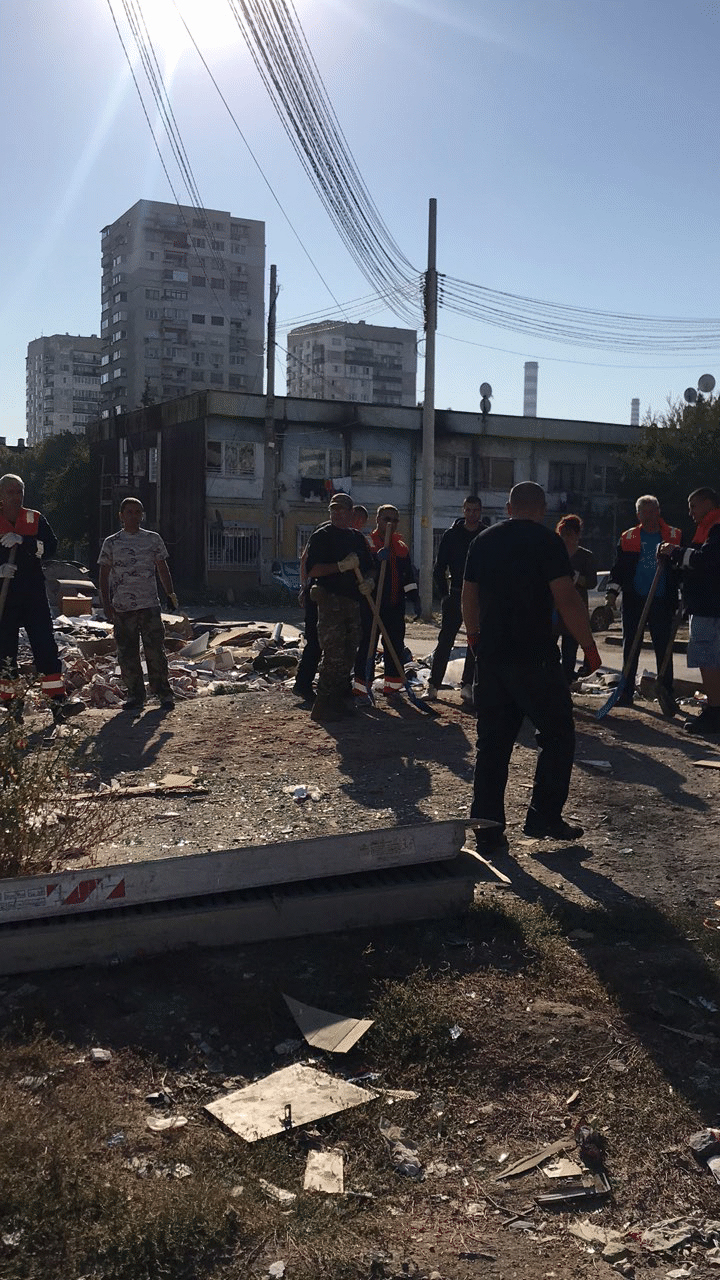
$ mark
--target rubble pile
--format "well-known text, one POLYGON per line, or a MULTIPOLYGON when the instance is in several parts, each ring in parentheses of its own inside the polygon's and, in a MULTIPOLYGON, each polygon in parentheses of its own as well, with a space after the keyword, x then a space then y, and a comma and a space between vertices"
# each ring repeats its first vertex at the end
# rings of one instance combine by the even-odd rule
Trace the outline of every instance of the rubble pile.
MULTIPOLYGON (((170 682, 175 698, 182 699, 268 689, 281 684, 294 675, 299 659, 298 639, 283 640, 278 627, 252 623, 224 625, 213 622, 194 622, 185 616, 163 614, 170 682)), ((117 660, 117 649, 112 626, 99 615, 74 617, 61 614, 54 621, 55 636, 61 656, 66 683, 91 707, 108 709, 120 706, 127 695, 117 660)), ((32 665, 29 645, 21 646, 21 670, 29 671, 32 665)))

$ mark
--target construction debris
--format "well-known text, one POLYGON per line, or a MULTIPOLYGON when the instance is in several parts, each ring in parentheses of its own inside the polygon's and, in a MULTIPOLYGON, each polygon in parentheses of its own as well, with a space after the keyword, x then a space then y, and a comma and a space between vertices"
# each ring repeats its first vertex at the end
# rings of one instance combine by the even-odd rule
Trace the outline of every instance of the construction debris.
POLYGON ((337 1148, 324 1151, 312 1150, 308 1153, 304 1179, 304 1190, 309 1191, 322 1192, 328 1194, 344 1194, 344 1159, 343 1152, 337 1148))
POLYGON ((532 1155, 519 1160, 496 1176, 496 1181, 500 1181, 523 1174, 537 1167, 558 1154, 572 1148, 575 1144, 574 1138, 568 1135, 532 1155))
POLYGON ((217 1099, 205 1107, 207 1111, 248 1142, 291 1130, 325 1116, 334 1114, 373 1100, 376 1094, 307 1066, 293 1064, 249 1085, 217 1099))
POLYGON ((419 1180, 423 1175, 422 1164, 416 1147, 406 1140, 402 1130, 382 1117, 379 1127, 387 1147, 391 1162, 397 1174, 419 1180))
POLYGON ((307 1042, 314 1047, 333 1053, 346 1053, 373 1024, 373 1020, 349 1018, 302 1004, 285 994, 283 997, 291 1013, 307 1042))

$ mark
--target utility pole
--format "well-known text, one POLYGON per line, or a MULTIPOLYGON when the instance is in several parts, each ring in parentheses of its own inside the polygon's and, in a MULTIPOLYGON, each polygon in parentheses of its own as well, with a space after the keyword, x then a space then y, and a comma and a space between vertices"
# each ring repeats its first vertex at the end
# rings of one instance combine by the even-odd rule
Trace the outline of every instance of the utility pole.
POLYGON ((275 352, 277 287, 276 282, 276 266, 271 264, 267 334, 266 369, 267 369, 264 444, 263 511, 261 534, 260 576, 262 585, 272 585, 271 565, 276 553, 275 536, 276 447, 275 432, 275 352))
POLYGON ((423 609, 423 618, 428 622, 432 617, 432 598, 434 478, 435 428, 435 342, 437 318, 436 223, 437 201, 432 197, 429 202, 428 245, 428 266, 425 278, 424 300, 425 304, 425 365, 422 428, 421 550, 420 559, 420 593, 423 609))

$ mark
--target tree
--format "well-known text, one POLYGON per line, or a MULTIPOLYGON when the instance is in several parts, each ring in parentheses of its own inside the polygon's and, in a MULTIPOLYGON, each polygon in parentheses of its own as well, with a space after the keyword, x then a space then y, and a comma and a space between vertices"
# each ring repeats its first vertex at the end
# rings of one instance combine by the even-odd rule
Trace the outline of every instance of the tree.
POLYGON ((687 495, 696 488, 706 485, 712 488, 720 488, 720 398, 700 397, 694 405, 668 401, 668 411, 656 420, 646 420, 637 441, 628 448, 623 458, 622 495, 634 499, 645 492, 658 496, 664 516, 672 523, 687 524, 687 495))
POLYGON ((58 537, 58 556, 73 557, 75 544, 87 542, 89 513, 92 501, 89 448, 85 436, 66 431, 49 437, 37 445, 21 453, 0 447, 0 475, 8 472, 20 474, 25 484, 28 505, 43 512, 58 537))

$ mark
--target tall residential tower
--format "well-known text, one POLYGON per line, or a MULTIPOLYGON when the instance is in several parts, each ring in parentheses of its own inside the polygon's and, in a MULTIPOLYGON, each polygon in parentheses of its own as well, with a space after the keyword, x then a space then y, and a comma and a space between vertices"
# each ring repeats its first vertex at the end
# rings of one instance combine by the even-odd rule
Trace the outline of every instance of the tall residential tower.
POLYGON ((345 400, 377 404, 415 406, 417 402, 416 382, 417 370, 417 333, 413 330, 372 325, 364 322, 352 323, 327 320, 293 329, 288 333, 287 392, 289 396, 329 400, 345 400))
POLYGON ((103 416, 115 415, 148 403, 164 401, 207 388, 263 393, 265 223, 241 218, 225 212, 142 199, 102 232, 102 260, 103 416))
POLYGON ((49 436, 65 431, 82 432, 88 422, 98 417, 101 397, 100 379, 103 342, 95 336, 56 335, 34 339, 28 344, 26 362, 26 428, 28 445, 33 446, 49 436))

